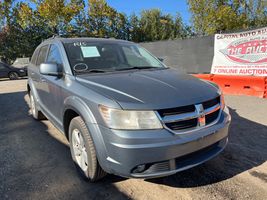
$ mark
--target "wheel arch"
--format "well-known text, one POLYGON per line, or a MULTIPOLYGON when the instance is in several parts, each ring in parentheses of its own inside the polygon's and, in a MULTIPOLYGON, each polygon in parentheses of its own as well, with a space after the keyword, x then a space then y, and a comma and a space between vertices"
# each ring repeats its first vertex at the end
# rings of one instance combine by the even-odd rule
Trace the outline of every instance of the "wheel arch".
MULTIPOLYGON (((69 140, 69 136, 68 131, 70 123, 72 119, 78 116, 80 116, 79 112, 73 108, 67 108, 64 113, 63 118, 63 127, 64 133, 67 139, 69 140)), ((82 115, 81 117, 83 118, 82 115)))
POLYGON ((82 118, 83 120, 88 123, 96 123, 96 120, 93 114, 90 109, 86 104, 84 101, 77 97, 73 96, 69 97, 64 101, 64 103, 63 120, 64 132, 67 138, 68 138, 68 127, 71 120, 72 119, 77 116, 83 117, 82 118))
POLYGON ((36 89, 31 79, 28 79, 27 85, 27 89, 28 95, 31 91, 37 100, 38 101, 39 101, 39 97, 36 89))
POLYGON ((27 93, 29 96, 31 89, 29 83, 27 83, 27 93))
POLYGON ((68 131, 71 120, 75 117, 80 116, 84 121, 90 133, 94 143, 99 163, 103 169, 107 170, 106 160, 107 154, 106 148, 103 137, 100 131, 97 127, 97 122, 91 110, 90 109, 82 99, 72 96, 73 97, 68 97, 64 102, 63 123, 64 133, 68 140, 69 140, 68 131))
POLYGON ((8 72, 8 76, 9 78, 11 73, 15 73, 19 78, 20 76, 20 75, 17 71, 13 70, 12 70, 8 72))

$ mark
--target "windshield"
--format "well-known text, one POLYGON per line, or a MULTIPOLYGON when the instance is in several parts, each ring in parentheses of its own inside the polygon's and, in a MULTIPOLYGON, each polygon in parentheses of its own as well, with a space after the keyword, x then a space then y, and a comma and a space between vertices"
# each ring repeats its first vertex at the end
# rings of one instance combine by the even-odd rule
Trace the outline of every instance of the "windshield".
POLYGON ((158 59, 151 55, 148 51, 143 48, 139 46, 134 44, 120 43, 114 43, 94 42, 81 41, 77 42, 67 43, 64 44, 68 57, 72 69, 75 74, 84 73, 90 73, 105 72, 136 69, 165 68, 164 64, 159 61, 158 59))
POLYGON ((15 66, 25 65, 29 64, 29 58, 17 58, 12 65, 15 66))

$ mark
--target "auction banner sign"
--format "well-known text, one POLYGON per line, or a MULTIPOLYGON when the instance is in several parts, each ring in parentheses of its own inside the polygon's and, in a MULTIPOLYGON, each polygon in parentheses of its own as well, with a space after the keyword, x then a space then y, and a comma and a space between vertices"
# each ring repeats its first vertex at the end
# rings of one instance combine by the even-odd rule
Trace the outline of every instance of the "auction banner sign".
POLYGON ((214 56, 211 72, 213 74, 236 75, 246 75, 263 76, 267 76, 267 27, 264 28, 243 32, 227 34, 215 34, 214 56))

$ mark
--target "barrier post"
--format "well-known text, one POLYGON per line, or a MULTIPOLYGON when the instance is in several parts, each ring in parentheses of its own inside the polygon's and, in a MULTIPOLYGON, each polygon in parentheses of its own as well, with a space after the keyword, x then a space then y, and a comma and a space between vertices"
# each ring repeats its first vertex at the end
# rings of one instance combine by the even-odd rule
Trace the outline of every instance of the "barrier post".
POLYGON ((225 94, 237 95, 241 95, 256 96, 262 98, 267 98, 267 77, 253 76, 238 76, 207 74, 194 74, 193 76, 206 80, 208 80, 214 82, 219 85, 225 94))

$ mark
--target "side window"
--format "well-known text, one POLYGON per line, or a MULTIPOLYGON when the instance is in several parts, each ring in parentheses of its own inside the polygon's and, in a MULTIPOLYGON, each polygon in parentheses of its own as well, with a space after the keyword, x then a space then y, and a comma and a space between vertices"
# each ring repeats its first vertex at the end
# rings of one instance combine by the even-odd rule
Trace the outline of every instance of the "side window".
POLYGON ((48 49, 48 45, 44 45, 46 46, 41 47, 39 51, 39 56, 38 56, 36 65, 38 65, 39 67, 40 64, 45 62, 47 50, 48 49))
POLYGON ((2 70, 6 69, 5 65, 1 63, 0 64, 0 70, 2 70))
POLYGON ((4 69, 7 68, 3 65, 5 64, 0 63, 0 69, 4 69))
POLYGON ((48 54, 47 61, 47 62, 51 63, 55 63, 59 65, 63 65, 63 64, 59 50, 57 46, 52 44, 50 47, 48 54))
POLYGON ((37 57, 39 50, 40 49, 36 49, 33 54, 31 58, 31 61, 30 61, 32 64, 36 64, 37 57))

